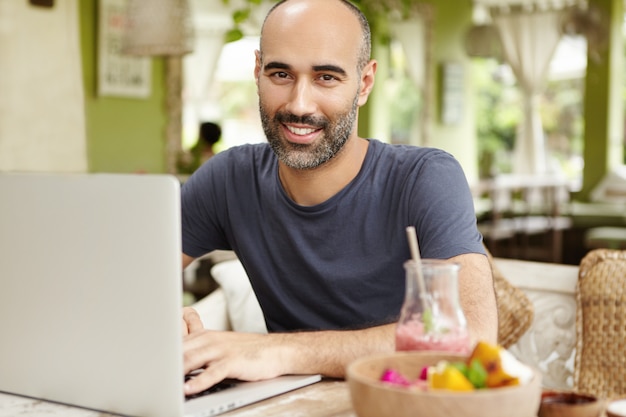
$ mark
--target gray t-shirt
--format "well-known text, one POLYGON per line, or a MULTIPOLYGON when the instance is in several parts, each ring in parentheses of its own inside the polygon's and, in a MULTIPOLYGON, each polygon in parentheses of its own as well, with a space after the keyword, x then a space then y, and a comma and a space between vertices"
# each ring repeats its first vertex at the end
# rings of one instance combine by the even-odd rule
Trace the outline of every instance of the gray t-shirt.
POLYGON ((465 177, 459 164, 450 154, 437 149, 385 144, 376 140, 370 140, 367 154, 359 174, 340 192, 319 205, 307 207, 297 205, 286 194, 278 178, 277 159, 268 144, 243 145, 217 154, 192 175, 182 188, 182 224, 183 252, 195 258, 215 249, 233 249, 245 268, 263 311, 269 331, 284 331, 310 329, 352 329, 392 322, 397 319, 403 301, 405 282, 404 262, 410 258, 405 227, 415 225, 422 258, 447 258, 466 253, 484 253, 482 238, 477 229, 472 197, 465 177))

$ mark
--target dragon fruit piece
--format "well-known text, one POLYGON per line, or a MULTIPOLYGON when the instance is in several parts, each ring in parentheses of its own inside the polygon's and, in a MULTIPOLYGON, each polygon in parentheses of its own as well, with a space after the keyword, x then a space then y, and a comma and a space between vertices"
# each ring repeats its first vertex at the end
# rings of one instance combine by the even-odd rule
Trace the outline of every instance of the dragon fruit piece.
POLYGON ((417 390, 420 391, 428 391, 428 381, 426 380, 416 379, 411 386, 412 388, 417 390))
POLYGON ((407 386, 407 387, 411 385, 411 382, 405 378, 402 374, 397 371, 393 369, 386 369, 380 379, 380 381, 394 385, 407 386))

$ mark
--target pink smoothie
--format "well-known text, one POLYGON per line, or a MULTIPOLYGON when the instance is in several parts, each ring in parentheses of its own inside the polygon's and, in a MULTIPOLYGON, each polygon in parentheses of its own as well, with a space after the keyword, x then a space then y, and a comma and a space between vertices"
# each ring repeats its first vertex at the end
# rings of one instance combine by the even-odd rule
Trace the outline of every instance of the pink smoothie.
POLYGON ((405 351, 426 350, 455 352, 465 354, 470 354, 470 342, 468 332, 464 329, 453 329, 441 334, 431 334, 425 335, 423 329, 423 323, 417 320, 414 320, 397 325, 396 333, 396 351, 405 351))

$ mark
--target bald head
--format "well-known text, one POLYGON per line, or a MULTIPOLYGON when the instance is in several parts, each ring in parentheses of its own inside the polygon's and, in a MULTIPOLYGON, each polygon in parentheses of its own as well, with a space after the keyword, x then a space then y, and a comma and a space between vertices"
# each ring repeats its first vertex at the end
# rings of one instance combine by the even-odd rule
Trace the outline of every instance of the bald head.
MULTIPOLYGON (((261 46, 260 51, 262 57, 263 51, 263 40, 267 25, 288 21, 298 17, 305 17, 309 24, 316 25, 319 31, 326 31, 330 25, 339 25, 343 27, 349 22, 344 18, 353 19, 351 23, 359 24, 359 42, 357 50, 357 70, 360 72, 370 60, 371 50, 371 32, 366 16, 353 4, 346 0, 281 0, 269 10, 264 22, 261 34, 261 46)), ((311 38, 311 42, 315 42, 315 38, 311 38)))

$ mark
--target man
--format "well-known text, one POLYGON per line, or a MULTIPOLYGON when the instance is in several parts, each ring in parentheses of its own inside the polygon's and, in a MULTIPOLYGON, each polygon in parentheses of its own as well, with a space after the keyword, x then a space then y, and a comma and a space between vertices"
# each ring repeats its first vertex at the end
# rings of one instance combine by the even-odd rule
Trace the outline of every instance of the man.
POLYGON ((211 122, 201 122, 199 129, 199 133, 197 142, 189 151, 182 154, 178 162, 178 172, 183 173, 190 174, 194 172, 205 162, 215 154, 214 147, 221 137, 221 128, 218 124, 211 122))
POLYGON ((257 52, 255 72, 262 121, 269 144, 243 146, 218 154, 200 168, 182 188, 184 266, 195 258, 215 249, 233 249, 244 265, 263 310, 270 334, 264 335, 203 330, 198 315, 191 309, 183 310, 187 334, 184 340, 185 372, 204 367, 204 371, 186 385, 186 394, 196 393, 226 377, 257 380, 285 374, 314 373, 343 378, 347 363, 362 355, 393 351, 395 325, 404 296, 404 262, 411 257, 405 233, 406 226, 415 225, 423 257, 446 259, 460 264, 460 296, 473 340, 496 341, 497 315, 491 272, 476 225, 471 196, 459 164, 448 154, 440 150, 393 146, 357 137, 357 108, 365 104, 374 84, 377 61, 370 60, 370 31, 366 20, 354 6, 344 0, 290 0, 279 3, 269 12, 262 29, 260 48, 257 52))

